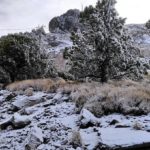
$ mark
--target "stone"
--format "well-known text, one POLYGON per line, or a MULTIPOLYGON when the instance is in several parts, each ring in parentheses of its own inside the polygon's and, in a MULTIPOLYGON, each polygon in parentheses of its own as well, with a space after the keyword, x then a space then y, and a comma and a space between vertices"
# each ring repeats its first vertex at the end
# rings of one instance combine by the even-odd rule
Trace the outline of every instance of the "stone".
POLYGON ((69 10, 64 14, 58 17, 53 18, 49 23, 49 28, 50 32, 59 32, 57 31, 67 32, 78 31, 76 30, 81 29, 82 25, 79 22, 80 11, 76 9, 73 9, 69 10))
POLYGON ((15 113, 14 116, 6 121, 4 121, 4 122, 0 124, 0 129, 3 130, 7 129, 9 126, 12 126, 13 129, 19 129, 23 128, 31 123, 30 119, 29 118, 29 117, 24 115, 24 116, 19 115, 21 114, 15 113))
POLYGON ((25 90, 24 94, 27 96, 32 96, 33 94, 33 88, 29 88, 25 90))
POLYGON ((31 131, 28 136, 25 142, 25 150, 37 150, 37 147, 43 143, 44 141, 44 137, 41 129, 36 126, 34 126, 31 130, 31 131))
POLYGON ((14 93, 9 94, 8 96, 6 96, 5 100, 8 101, 9 101, 16 97, 17 95, 14 93))
POLYGON ((119 121, 115 119, 113 119, 110 123, 109 125, 114 125, 118 123, 119 123, 119 121))
POLYGON ((80 128, 86 128, 96 126, 98 126, 100 123, 98 119, 98 118, 95 117, 91 112, 86 109, 82 109, 80 116, 80 128))

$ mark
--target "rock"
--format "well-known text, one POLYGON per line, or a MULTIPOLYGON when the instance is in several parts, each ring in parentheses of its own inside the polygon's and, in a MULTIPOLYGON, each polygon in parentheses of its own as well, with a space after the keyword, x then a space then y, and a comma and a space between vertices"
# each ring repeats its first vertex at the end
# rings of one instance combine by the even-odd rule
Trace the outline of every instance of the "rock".
POLYGON ((13 127, 16 129, 24 128, 26 126, 31 123, 30 118, 29 120, 29 116, 24 116, 26 115, 22 116, 20 114, 16 113, 15 113, 12 120, 13 127))
POLYGON ((17 113, 15 113, 13 117, 4 122, 0 124, 0 129, 3 130, 7 129, 10 125, 11 127, 12 125, 13 129, 19 129, 23 128, 29 124, 31 123, 31 122, 28 116, 22 116, 17 113))
POLYGON ((51 99, 54 97, 54 94, 52 94, 47 96, 46 95, 46 99, 50 100, 51 99))
POLYGON ((37 150, 37 147, 43 143, 44 141, 44 137, 41 129, 36 126, 34 126, 31 130, 31 131, 28 136, 25 142, 25 150, 37 150))
POLYGON ((101 123, 97 120, 99 119, 95 117, 91 112, 86 109, 82 109, 80 116, 80 128, 86 128, 96 126, 97 126, 101 123))
POLYGON ((13 118, 11 118, 1 123, 0 124, 0 130, 4 130, 7 129, 8 126, 13 126, 12 122, 13 118))
POLYGON ((61 99, 63 95, 61 93, 57 93, 53 98, 53 100, 60 100, 61 99))
POLYGON ((62 96, 62 101, 67 102, 69 102, 69 96, 64 96, 63 98, 62 96))
POLYGON ((29 88, 25 90, 24 94, 27 96, 32 96, 33 94, 33 88, 29 88))
POLYGON ((138 122, 135 122, 133 126, 133 129, 138 130, 142 130, 142 124, 138 122))
POLYGON ((12 105, 11 106, 9 109, 9 111, 16 112, 21 108, 16 107, 18 106, 12 105))
POLYGON ((9 101, 16 97, 17 95, 14 93, 9 94, 8 96, 6 96, 5 100, 8 101, 9 101))
POLYGON ((119 123, 119 121, 115 119, 111 121, 109 125, 114 125, 118 123, 119 123))
POLYGON ((101 139, 103 144, 108 146, 111 150, 113 149, 114 150, 148 150, 150 147, 150 134, 148 132, 144 131, 137 130, 133 130, 129 128, 120 128, 116 129, 112 128, 100 128, 99 131, 101 134, 101 139))
POLYGON ((68 32, 77 31, 79 28, 80 30, 82 26, 79 22, 80 11, 76 9, 73 9, 69 10, 64 14, 58 17, 53 18, 49 23, 49 28, 50 32, 56 32, 61 31, 66 32, 70 31, 68 32))
POLYGON ((12 103, 13 106, 18 108, 19 109, 25 108, 28 107, 33 106, 42 102, 45 102, 46 100, 47 99, 43 98, 44 94, 36 94, 38 95, 33 96, 35 95, 29 97, 22 95, 24 96, 18 96, 15 101, 15 102, 12 103))

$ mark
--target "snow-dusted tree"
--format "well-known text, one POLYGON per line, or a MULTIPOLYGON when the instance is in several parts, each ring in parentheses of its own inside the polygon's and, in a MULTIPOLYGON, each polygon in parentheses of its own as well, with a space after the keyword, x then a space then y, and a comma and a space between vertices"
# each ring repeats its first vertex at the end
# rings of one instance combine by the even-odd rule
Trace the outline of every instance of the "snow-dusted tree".
POLYGON ((56 69, 55 68, 53 64, 49 59, 49 55, 43 51, 41 51, 39 43, 37 39, 32 36, 32 33, 25 34, 21 33, 17 34, 11 34, 0 38, 0 82, 3 83, 13 82, 13 81, 26 79, 41 78, 49 77, 57 75, 56 69))
POLYGON ((81 32, 75 33, 72 34, 72 39, 74 44, 71 49, 65 50, 64 54, 65 58, 68 58, 70 63, 70 71, 77 79, 87 77, 101 78, 101 82, 107 82, 108 79, 117 78, 128 77, 136 79, 135 77, 139 78, 139 69, 140 65, 136 59, 136 55, 139 51, 132 46, 132 42, 130 38, 124 28, 125 19, 120 18, 114 6, 115 6, 116 0, 102 0, 97 2, 96 7, 89 6, 85 8, 85 9, 81 14, 81 22, 85 25, 85 30, 81 32))

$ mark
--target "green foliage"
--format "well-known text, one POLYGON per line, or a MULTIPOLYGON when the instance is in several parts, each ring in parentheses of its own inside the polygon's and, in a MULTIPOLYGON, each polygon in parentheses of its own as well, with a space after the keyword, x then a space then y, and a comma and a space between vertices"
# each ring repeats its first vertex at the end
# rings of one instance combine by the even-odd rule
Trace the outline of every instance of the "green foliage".
POLYGON ((0 76, 0 82, 12 82, 18 80, 28 79, 44 77, 43 76, 47 67, 46 55, 42 54, 40 51, 40 49, 35 39, 31 37, 24 34, 10 34, 12 35, 5 36, 0 38, 0 65, 1 67, 0 72, 4 74, 0 76), (7 79, 6 77, 7 74, 7 79), (4 79, 5 77, 5 81, 4 79))
POLYGON ((88 6, 90 7, 85 7, 84 11, 80 13, 80 16, 82 22, 85 18, 89 18, 90 14, 92 14, 94 11, 94 9, 92 5, 88 6))
POLYGON ((115 7, 116 0, 102 0, 97 2, 96 7, 90 6, 85 8, 85 9, 81 14, 81 20, 84 26, 85 30, 81 32, 76 33, 72 33, 73 47, 67 51, 65 51, 65 56, 67 56, 69 60, 70 66, 71 66, 70 71, 77 79, 82 78, 88 77, 95 78, 100 78, 102 82, 107 82, 108 79, 121 78, 125 76, 128 77, 135 78, 133 79, 139 78, 140 74, 139 73, 139 69, 137 63, 136 55, 138 52, 136 48, 132 46, 132 42, 125 29, 124 28, 125 19, 119 17, 115 7))

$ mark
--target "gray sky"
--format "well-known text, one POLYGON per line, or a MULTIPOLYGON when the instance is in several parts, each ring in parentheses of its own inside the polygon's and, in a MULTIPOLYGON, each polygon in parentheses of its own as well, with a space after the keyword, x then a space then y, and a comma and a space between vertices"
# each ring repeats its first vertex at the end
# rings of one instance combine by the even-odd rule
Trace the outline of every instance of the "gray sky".
MULTIPOLYGON (((30 30, 32 28, 42 25, 48 26, 48 23, 52 17, 57 16, 67 11, 68 9, 75 8, 81 9, 83 4, 83 6, 85 6, 91 4, 95 4, 97 0, 0 0, 0 35, 3 35, 7 33, 22 31, 30 30)), ((117 9, 120 15, 120 16, 128 18, 126 23, 143 23, 147 21, 150 17, 150 10, 149 8, 150 4, 150 0, 117 0, 118 2, 116 6, 117 9)))

